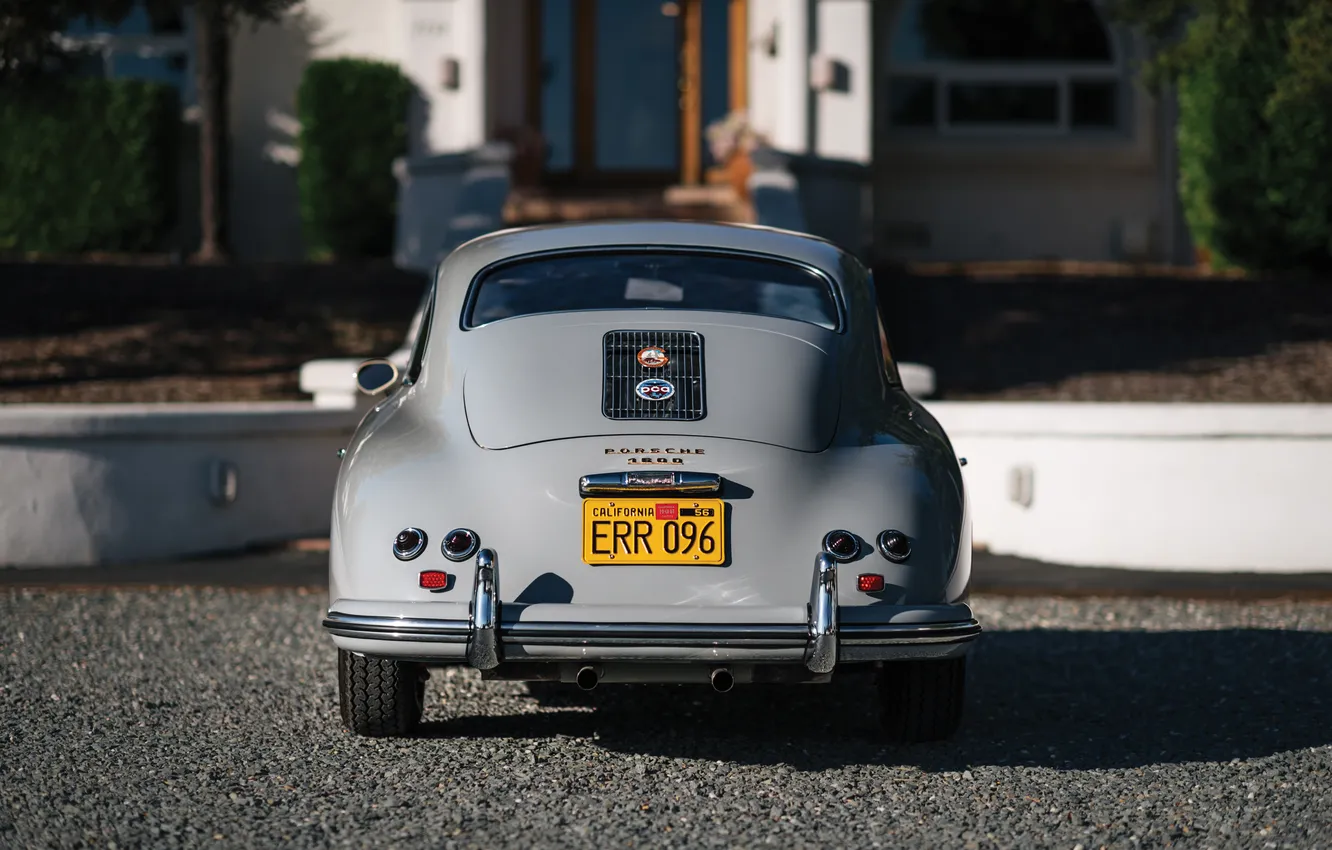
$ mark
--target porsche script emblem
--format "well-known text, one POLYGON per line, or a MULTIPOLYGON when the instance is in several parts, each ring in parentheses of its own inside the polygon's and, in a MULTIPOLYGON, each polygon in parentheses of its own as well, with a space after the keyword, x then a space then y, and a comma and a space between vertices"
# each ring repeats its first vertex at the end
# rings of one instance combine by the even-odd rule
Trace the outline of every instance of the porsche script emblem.
POLYGON ((659 379, 646 379, 637 384, 634 391, 639 397, 647 401, 663 401, 672 397, 675 393, 675 386, 667 381, 659 379))
POLYGON ((643 367, 650 368, 658 368, 666 366, 670 362, 670 358, 664 350, 658 347, 648 347, 641 350, 637 353, 637 360, 643 367))

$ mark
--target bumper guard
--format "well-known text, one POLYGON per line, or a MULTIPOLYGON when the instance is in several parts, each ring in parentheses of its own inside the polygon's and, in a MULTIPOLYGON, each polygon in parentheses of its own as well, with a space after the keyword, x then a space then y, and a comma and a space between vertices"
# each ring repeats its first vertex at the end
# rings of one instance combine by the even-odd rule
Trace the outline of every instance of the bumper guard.
POLYGON ((804 666, 813 674, 829 674, 839 661, 869 661, 898 657, 902 648, 946 648, 971 643, 982 631, 976 619, 927 623, 839 623, 837 563, 822 552, 815 559, 806 624, 761 624, 526 622, 501 623, 497 586, 498 561, 494 550, 484 548, 477 554, 468 620, 417 619, 358 615, 330 611, 321 624, 332 636, 383 641, 466 644, 466 663, 480 670, 494 670, 504 659, 504 644, 582 647, 779 648, 803 648, 804 666))

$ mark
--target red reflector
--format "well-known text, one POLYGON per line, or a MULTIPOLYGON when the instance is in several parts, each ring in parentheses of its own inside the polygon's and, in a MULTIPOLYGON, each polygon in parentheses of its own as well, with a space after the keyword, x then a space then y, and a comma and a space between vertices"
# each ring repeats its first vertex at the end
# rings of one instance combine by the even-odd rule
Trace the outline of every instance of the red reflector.
POLYGON ((858 576, 858 590, 862 592, 878 592, 883 590, 885 586, 885 580, 882 575, 872 574, 863 574, 858 576))
POLYGON ((420 587, 428 589, 443 589, 448 586, 449 578, 448 574, 442 571, 429 570, 421 572, 419 578, 420 587))

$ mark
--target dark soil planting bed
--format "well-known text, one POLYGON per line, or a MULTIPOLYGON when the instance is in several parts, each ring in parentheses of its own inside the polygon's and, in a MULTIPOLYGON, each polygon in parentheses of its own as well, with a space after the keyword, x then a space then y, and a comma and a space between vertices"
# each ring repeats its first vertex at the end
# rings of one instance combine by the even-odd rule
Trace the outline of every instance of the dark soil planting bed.
POLYGON ((0 402, 178 402, 299 400, 298 373, 301 363, 318 358, 384 356, 400 346, 427 279, 383 266, 282 265, 262 266, 142 266, 91 264, 0 264, 0 402))
POLYGON ((899 358, 924 363, 935 369, 940 397, 954 399, 1170 402, 1332 402, 1332 282, 1163 277, 1031 277, 984 279, 975 277, 911 275, 882 270, 876 273, 889 330, 899 358))
MULTIPOLYGON (((936 369, 940 397, 950 399, 1112 401, 1332 402, 1332 283, 1161 277, 1006 277, 915 275, 881 269, 876 274, 893 345, 899 359, 925 363, 936 369)), ((384 356, 399 346, 426 284, 426 277, 379 266, 307 265, 248 265, 226 266, 0 263, 0 402, 150 402, 299 400, 298 371, 302 363, 319 358, 384 356)))

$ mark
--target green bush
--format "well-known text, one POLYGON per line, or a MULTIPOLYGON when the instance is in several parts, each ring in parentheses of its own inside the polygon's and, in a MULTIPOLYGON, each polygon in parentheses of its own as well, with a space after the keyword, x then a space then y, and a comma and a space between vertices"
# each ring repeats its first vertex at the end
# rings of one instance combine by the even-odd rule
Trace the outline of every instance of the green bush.
POLYGON ((413 86, 395 65, 356 58, 312 61, 306 69, 298 93, 300 163, 298 173, 302 218, 308 254, 316 258, 383 257, 392 253, 396 211, 396 181, 392 173, 392 161, 407 152, 407 112, 413 86))
POLYGON ((180 112, 177 91, 169 85, 133 80, 45 80, 0 90, 0 229, 0 250, 29 252, 140 251, 161 247, 176 218, 180 112))
POLYGON ((1235 265, 1252 269, 1300 269, 1323 271, 1332 270, 1332 70, 1332 2, 1283 0, 1231 1, 1190 21, 1184 41, 1178 84, 1180 119, 1178 127, 1181 199, 1195 242, 1219 265, 1235 265))

